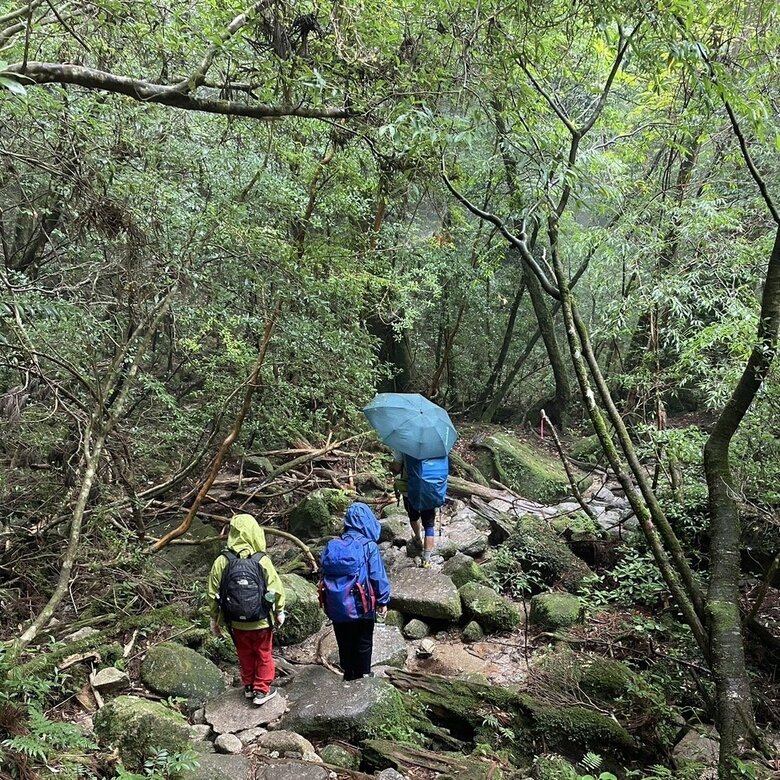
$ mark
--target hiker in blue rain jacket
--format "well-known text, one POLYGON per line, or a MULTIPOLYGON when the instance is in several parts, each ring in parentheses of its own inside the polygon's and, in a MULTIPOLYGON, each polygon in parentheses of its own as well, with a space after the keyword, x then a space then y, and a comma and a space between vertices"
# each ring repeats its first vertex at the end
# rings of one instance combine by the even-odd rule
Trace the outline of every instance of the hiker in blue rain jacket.
POLYGON ((371 675, 371 661, 373 646, 373 636, 376 617, 384 618, 390 598, 390 586, 377 542, 380 534, 380 525, 372 510, 364 503, 356 502, 346 510, 344 529, 341 537, 330 541, 321 555, 322 579, 320 585, 320 596, 322 605, 332 622, 339 649, 340 664, 346 682, 371 675))

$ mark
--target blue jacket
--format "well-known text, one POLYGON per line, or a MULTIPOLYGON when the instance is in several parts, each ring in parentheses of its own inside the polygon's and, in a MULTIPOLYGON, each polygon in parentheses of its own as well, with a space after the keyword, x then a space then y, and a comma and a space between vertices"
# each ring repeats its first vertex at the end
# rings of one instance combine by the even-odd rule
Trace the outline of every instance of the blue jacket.
POLYGON ((368 541, 369 556, 368 560, 369 574, 369 580, 375 595, 378 607, 388 605, 390 598, 390 585, 378 545, 381 527, 372 510, 364 503, 356 502, 347 509, 345 516, 345 527, 342 537, 368 541))

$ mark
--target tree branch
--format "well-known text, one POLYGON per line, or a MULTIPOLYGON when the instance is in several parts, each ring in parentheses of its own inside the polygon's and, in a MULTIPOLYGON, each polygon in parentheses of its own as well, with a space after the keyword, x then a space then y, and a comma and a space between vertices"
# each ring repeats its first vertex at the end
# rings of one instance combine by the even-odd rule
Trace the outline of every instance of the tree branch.
POLYGON ((156 103, 186 110, 259 119, 293 116, 309 118, 329 118, 333 119, 354 117, 357 113, 347 108, 327 107, 320 108, 300 105, 283 105, 251 104, 234 101, 193 97, 173 90, 170 86, 151 83, 141 79, 136 79, 76 65, 38 62, 12 64, 5 71, 24 75, 39 85, 48 83, 71 84, 95 90, 101 90, 124 95, 140 102, 156 103))
POLYGON ((482 219, 496 226, 501 233, 512 245, 518 249, 524 262, 528 265, 539 280, 544 290, 556 300, 560 299, 560 294, 557 288, 549 279, 542 268, 533 256, 528 247, 522 233, 520 237, 515 236, 497 216, 481 209, 470 201, 455 188, 448 177, 442 159, 441 166, 441 176, 448 189, 457 200, 472 213, 482 219))
POLYGON ((199 66, 190 77, 174 85, 171 89, 182 94, 187 94, 202 85, 213 62, 222 46, 250 21, 263 7, 269 5, 269 0, 260 0, 234 18, 228 26, 219 36, 219 40, 210 47, 199 66))

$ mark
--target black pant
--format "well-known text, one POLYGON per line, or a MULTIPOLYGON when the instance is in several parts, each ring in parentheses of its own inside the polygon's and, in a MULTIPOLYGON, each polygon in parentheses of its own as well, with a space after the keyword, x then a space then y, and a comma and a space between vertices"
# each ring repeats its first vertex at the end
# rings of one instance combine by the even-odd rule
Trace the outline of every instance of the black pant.
POLYGON ((435 527, 436 509, 423 510, 421 511, 414 508, 411 504, 407 496, 403 496, 403 501, 405 509, 409 518, 412 523, 422 520, 423 528, 427 529, 435 527))
POLYGON ((373 636, 375 621, 371 618, 333 624, 334 631, 339 649, 340 664, 344 673, 344 680, 346 681, 358 679, 370 673, 373 644, 373 636))

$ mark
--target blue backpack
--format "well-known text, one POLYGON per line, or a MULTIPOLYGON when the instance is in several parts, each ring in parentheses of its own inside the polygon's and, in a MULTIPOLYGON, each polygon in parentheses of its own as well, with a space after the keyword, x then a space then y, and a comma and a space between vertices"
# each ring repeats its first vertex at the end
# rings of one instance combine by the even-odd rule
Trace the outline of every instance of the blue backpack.
POLYGON ((448 456, 419 460, 407 455, 405 461, 407 476, 407 493, 409 501, 416 510, 423 511, 434 509, 443 505, 446 499, 447 483, 449 471, 449 461, 448 456))
POLYGON ((370 583, 368 562, 370 542, 352 537, 334 539, 328 542, 321 556, 321 578, 319 586, 320 603, 328 618, 334 623, 351 621, 370 616, 375 612, 376 598, 370 583))

